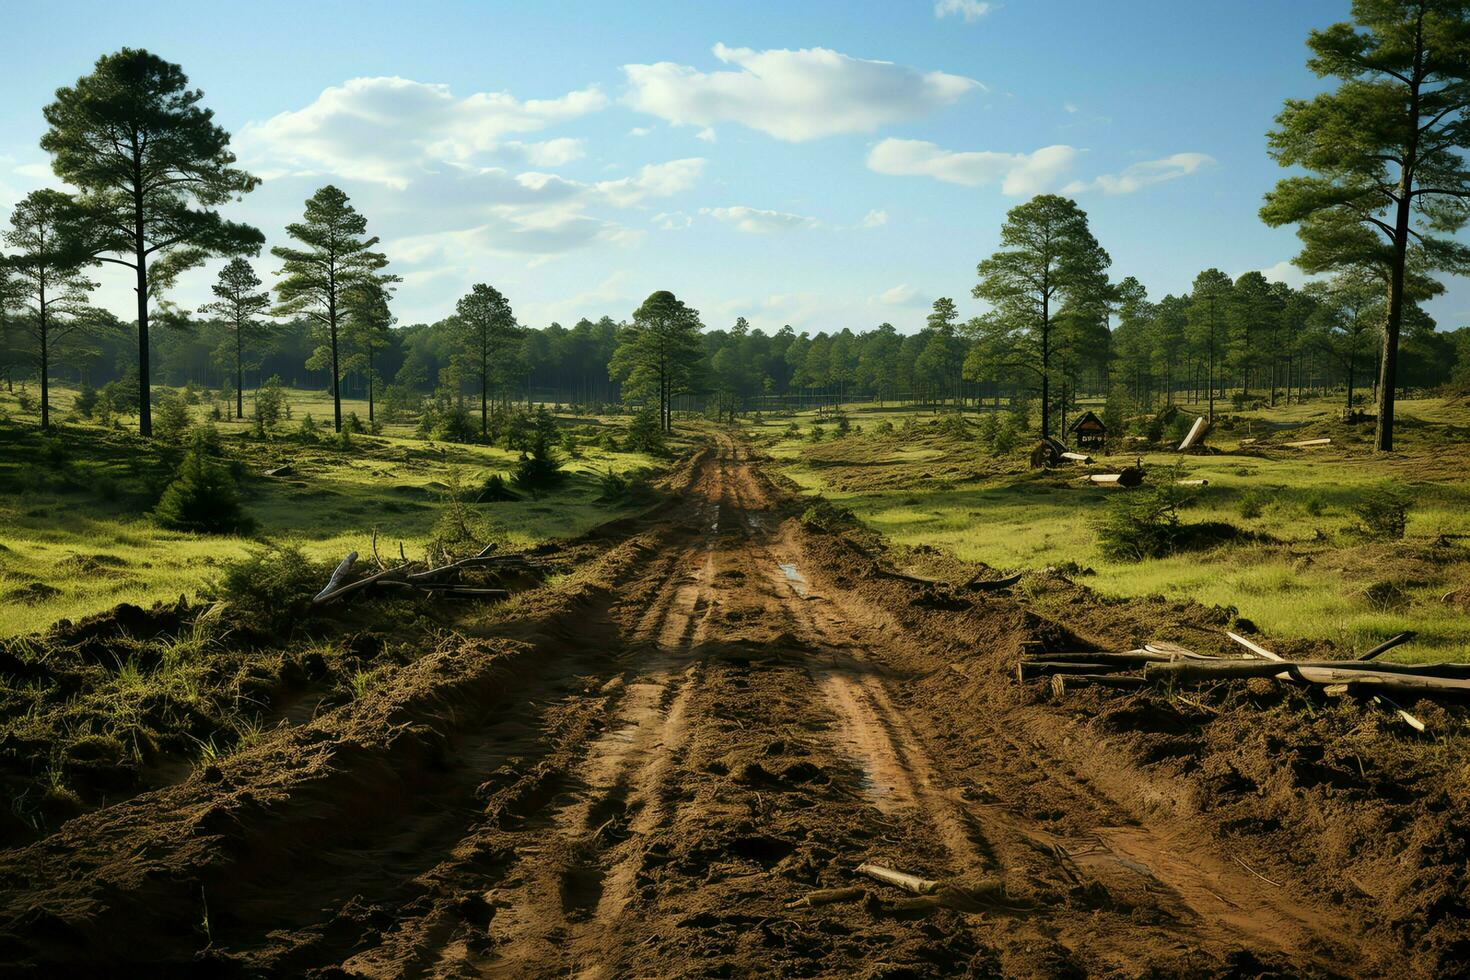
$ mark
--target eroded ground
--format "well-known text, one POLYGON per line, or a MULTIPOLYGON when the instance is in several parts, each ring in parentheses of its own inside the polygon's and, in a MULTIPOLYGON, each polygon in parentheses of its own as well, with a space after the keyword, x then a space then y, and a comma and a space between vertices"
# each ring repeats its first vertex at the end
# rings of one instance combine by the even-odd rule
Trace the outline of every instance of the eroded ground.
MULTIPOLYGON (((365 698, 302 722, 180 783, 74 819, 38 844, 0 854, 0 962, 15 970, 145 962, 205 973, 463 977, 578 976, 1283 975, 1434 974, 1463 950, 1450 906, 1397 925, 1372 914, 1385 895, 1324 880, 1318 855, 1285 854, 1275 845, 1284 823, 1251 803, 1278 790, 1247 772, 1251 749, 1215 784, 1230 739, 1215 706, 1187 715, 1131 699, 1132 727, 1112 694, 1061 708, 1016 688, 1008 669, 1023 646, 1082 649, 1140 629, 1145 617, 1095 603, 1071 626, 1040 618, 1009 593, 925 586, 884 575, 880 544, 805 526, 793 501, 743 445, 725 436, 676 475, 672 501, 639 521, 618 522, 579 544, 580 568, 568 580, 527 592, 365 698), (865 860, 944 882, 936 896, 914 897, 855 873, 865 860), (1249 810, 1262 835, 1243 844, 1226 829, 1226 796, 1249 810), (1126 726, 1148 733, 1146 758, 1108 738, 1126 726), (845 902, 810 903, 813 892, 855 887, 845 902)), ((1310 803, 1319 780, 1279 805, 1284 815, 1310 803)), ((1290 838, 1311 849, 1331 814, 1290 838)))

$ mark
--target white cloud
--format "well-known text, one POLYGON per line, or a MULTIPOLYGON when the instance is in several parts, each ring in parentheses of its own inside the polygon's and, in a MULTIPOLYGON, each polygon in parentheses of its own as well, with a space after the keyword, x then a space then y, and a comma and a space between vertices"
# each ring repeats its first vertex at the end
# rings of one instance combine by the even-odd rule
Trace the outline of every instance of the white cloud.
POLYGON ((1202 153, 1177 153, 1164 158, 1132 164, 1116 175, 1101 175, 1090 181, 1070 183, 1065 189, 1066 193, 1075 194, 1098 189, 1106 194, 1122 194, 1133 193, 1145 187, 1192 174, 1204 166, 1215 163, 1214 158, 1202 153))
POLYGON ((630 129, 628 135, 641 138, 650 135, 653 131, 651 127, 635 127, 630 129))
POLYGON ((1052 189, 1074 164, 1080 152, 1071 146, 1059 145, 1044 147, 1031 153, 975 152, 947 151, 927 141, 889 138, 872 147, 867 160, 869 168, 880 173, 903 176, 928 176, 946 182, 969 186, 999 183, 1003 193, 1013 196, 1026 196, 1052 189))
POLYGON ((914 304, 918 299, 918 292, 907 284, 899 284, 877 295, 872 301, 878 304, 892 306, 904 306, 914 304))
POLYGON ((966 22, 975 22, 982 18, 994 8, 991 3, 980 0, 935 0, 933 9, 936 18, 943 18, 952 14, 962 16, 966 22))
POLYGON ((1078 112, 1078 107, 1073 103, 1069 102, 1064 104, 1064 111, 1070 114, 1074 114, 1078 112))
POLYGON ((245 127, 238 141, 242 158, 309 172, 317 170, 401 187, 416 173, 439 162, 504 162, 553 167, 581 155, 579 141, 562 138, 540 143, 502 142, 508 134, 532 132, 600 110, 608 101, 595 86, 555 98, 520 101, 506 93, 480 92, 459 99, 446 86, 396 77, 356 78, 325 90, 309 105, 245 127))
POLYGON ((1283 283, 1295 289, 1299 289, 1317 277, 1308 275, 1287 259, 1273 265, 1259 270, 1265 278, 1271 281, 1283 283))
POLYGON ((681 211, 674 212, 662 212, 653 217, 652 221, 658 229, 670 231, 686 229, 692 225, 693 219, 691 215, 681 211))
POLYGON ((875 209, 869 211, 859 223, 858 227, 866 229, 877 228, 886 225, 889 219, 888 213, 884 210, 880 210, 875 209))
POLYGON ((615 206, 626 207, 638 204, 649 198, 668 197, 693 187, 700 176, 706 163, 705 159, 696 157, 674 160, 663 163, 643 166, 637 176, 598 182, 594 188, 615 206))
POLYGON ((739 231, 756 234, 805 229, 818 227, 820 223, 817 219, 791 213, 752 208, 744 206, 713 208, 701 208, 700 213, 714 218, 719 221, 734 225, 739 231))
POLYGON ((706 126, 696 134, 696 138, 706 142, 715 142, 717 138, 715 130, 711 127, 706 126))
POLYGON ((672 62, 624 65, 629 88, 626 100, 631 107, 677 124, 709 127, 720 122, 733 121, 790 142, 844 133, 871 132, 885 124, 910 120, 952 103, 982 85, 971 78, 936 71, 924 72, 889 62, 859 59, 824 48, 755 50, 716 44, 712 52, 718 60, 737 68, 707 73, 672 62))

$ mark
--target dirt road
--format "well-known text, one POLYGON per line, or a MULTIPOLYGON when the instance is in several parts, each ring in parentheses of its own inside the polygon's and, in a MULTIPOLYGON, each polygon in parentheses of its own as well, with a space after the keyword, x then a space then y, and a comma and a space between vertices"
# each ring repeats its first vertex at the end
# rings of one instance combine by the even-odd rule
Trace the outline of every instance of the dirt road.
POLYGON ((388 976, 699 976, 1156 975, 1359 974, 1383 971, 1343 912, 1235 858, 1178 797, 1179 788, 1066 733, 1053 710, 1017 702, 1004 665, 1026 642, 1062 646, 1074 638, 1000 594, 963 599, 881 574, 862 544, 804 527, 795 504, 743 445, 725 437, 688 467, 674 503, 580 544, 578 573, 515 600, 463 640, 413 665, 384 692, 295 728, 201 776, 73 821, 50 839, 0 858, 4 908, 0 961, 15 969, 106 960, 159 963, 206 972, 388 976), (864 860, 943 882, 936 896, 914 897, 856 874, 864 860), (806 904, 816 891, 855 887, 845 902, 806 904))

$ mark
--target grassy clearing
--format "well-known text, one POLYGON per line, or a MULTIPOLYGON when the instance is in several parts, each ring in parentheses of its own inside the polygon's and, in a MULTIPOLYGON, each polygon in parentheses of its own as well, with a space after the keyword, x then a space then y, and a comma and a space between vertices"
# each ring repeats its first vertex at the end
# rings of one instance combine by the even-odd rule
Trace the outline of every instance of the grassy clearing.
POLYGON ((1358 650, 1404 629, 1418 629, 1421 640, 1401 652, 1404 659, 1470 658, 1470 620, 1463 607, 1441 600, 1470 578, 1470 554, 1459 535, 1470 537, 1470 483, 1464 477, 1469 459, 1470 408, 1435 400, 1401 402, 1401 451, 1384 459, 1366 451, 1372 425, 1349 427, 1336 420, 1337 406, 1316 402, 1230 416, 1209 440, 1221 455, 1184 457, 1185 476, 1209 481, 1185 512, 1186 521, 1225 521, 1262 539, 1135 563, 1109 561, 1099 553, 1094 525, 1114 492, 1087 485, 1082 473, 1114 471, 1139 459, 1156 473, 1180 457, 1168 452, 1118 453, 1085 470, 1037 472, 1026 466, 1035 435, 1020 437, 1015 452, 995 458, 979 442, 939 431, 929 413, 846 406, 853 434, 839 439, 809 440, 814 414, 761 420, 750 428, 800 487, 839 503, 899 544, 937 546, 961 558, 1008 569, 1062 567, 1105 595, 1161 595, 1230 607, 1269 633, 1331 641, 1358 650), (1395 486, 1414 498, 1403 541, 1374 542, 1359 536, 1354 508, 1370 489, 1395 486), (1335 445, 1307 451, 1280 448, 1283 441, 1331 435, 1335 445), (874 434, 882 420, 895 425, 894 435, 874 434), (801 428, 796 439, 787 434, 792 420, 801 428))
MULTIPOLYGON (((176 465, 178 451, 141 440, 124 431, 64 420, 53 437, 42 437, 13 397, 0 393, 0 462, 0 637, 36 631, 61 618, 77 619, 124 601, 146 606, 155 600, 195 594, 224 561, 239 557, 258 541, 295 540, 314 558, 334 561, 351 549, 368 554, 376 530, 379 553, 396 555, 400 543, 410 557, 421 556, 446 495, 455 484, 474 494, 492 472, 509 476, 520 454, 488 446, 428 442, 412 437, 412 425, 389 426, 381 437, 356 436, 347 451, 323 442, 306 445, 286 436, 307 412, 330 425, 331 401, 319 392, 289 391, 293 417, 271 440, 252 439, 250 422, 216 422, 226 454, 238 461, 245 507, 258 529, 249 537, 192 534, 162 530, 148 515, 176 465), (264 470, 289 465, 288 475, 265 478, 264 470)), ((477 506, 511 546, 574 535, 627 510, 627 505, 602 501, 602 474, 654 473, 663 463, 647 455, 603 449, 599 434, 622 431, 620 419, 561 416, 560 426, 572 430, 576 456, 560 449, 566 478, 550 492, 477 506)), ((66 419, 73 392, 55 391, 54 418, 66 419)), ((349 402, 343 406, 366 419, 366 405, 349 402)), ((202 419, 209 405, 191 409, 202 419)))

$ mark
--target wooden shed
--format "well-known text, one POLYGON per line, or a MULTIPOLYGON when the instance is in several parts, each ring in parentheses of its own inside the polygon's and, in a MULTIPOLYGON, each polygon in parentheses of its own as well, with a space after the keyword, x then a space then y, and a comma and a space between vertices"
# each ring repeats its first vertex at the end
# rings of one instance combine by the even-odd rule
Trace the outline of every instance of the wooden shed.
POLYGON ((1069 432, 1075 436, 1074 442, 1081 448, 1093 450, 1104 450, 1107 431, 1101 419, 1093 412, 1089 410, 1082 413, 1069 427, 1069 432))

